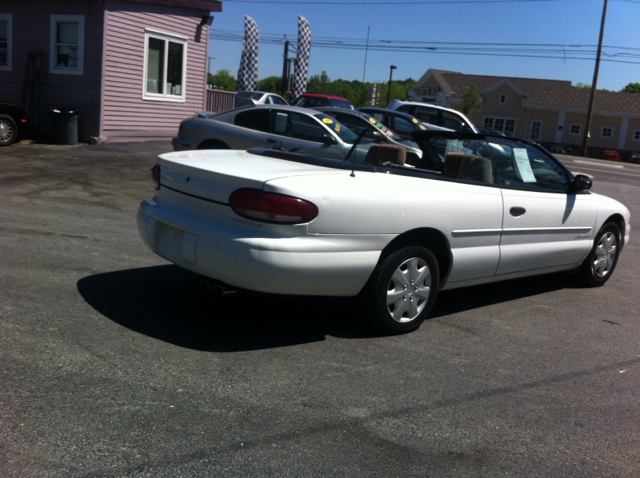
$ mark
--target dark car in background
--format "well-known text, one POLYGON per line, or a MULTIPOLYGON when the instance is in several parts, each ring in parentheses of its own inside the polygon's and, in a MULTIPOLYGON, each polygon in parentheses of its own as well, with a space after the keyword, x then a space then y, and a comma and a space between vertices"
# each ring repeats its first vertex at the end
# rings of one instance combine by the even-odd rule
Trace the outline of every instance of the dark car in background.
POLYGON ((363 134, 363 139, 379 144, 392 144, 400 146, 406 149, 407 161, 416 161, 422 157, 422 151, 416 143, 410 140, 405 139, 366 113, 357 110, 353 111, 347 110, 340 108, 323 107, 313 108, 334 118, 340 123, 348 128, 357 135, 363 134))
POLYGON ((629 158, 629 161, 635 163, 640 163, 640 153, 632 153, 629 158))
POLYGON ((425 124, 410 114, 376 107, 362 107, 357 110, 367 114, 374 118, 380 123, 392 130, 404 139, 411 140, 413 131, 422 131, 433 130, 452 131, 449 129, 430 124, 425 124))
POLYGON ((566 154, 566 150, 564 146, 559 144, 553 144, 549 149, 550 152, 554 154, 566 154))
POLYGON ((24 134, 29 130, 31 123, 28 112, 22 107, 16 104, 0 101, 0 146, 4 146, 9 145, 17 141, 19 136, 24 134))
POLYGON ((477 132, 479 133, 493 135, 506 137, 507 136, 503 133, 497 130, 488 128, 476 127, 477 132))
POLYGON ((341 108, 349 110, 355 110, 354 105, 348 100, 339 96, 320 94, 304 93, 294 100, 292 104, 294 106, 309 108, 324 107, 332 107, 341 108))

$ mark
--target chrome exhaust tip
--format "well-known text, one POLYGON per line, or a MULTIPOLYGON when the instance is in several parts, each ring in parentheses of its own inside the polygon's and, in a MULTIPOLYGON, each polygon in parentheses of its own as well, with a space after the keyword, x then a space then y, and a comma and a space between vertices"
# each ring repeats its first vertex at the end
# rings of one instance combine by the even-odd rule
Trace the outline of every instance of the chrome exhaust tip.
POLYGON ((201 280, 199 283, 200 288, 206 291, 210 291, 215 295, 219 297, 237 292, 237 290, 231 287, 226 284, 220 282, 216 282, 212 283, 206 280, 201 280))

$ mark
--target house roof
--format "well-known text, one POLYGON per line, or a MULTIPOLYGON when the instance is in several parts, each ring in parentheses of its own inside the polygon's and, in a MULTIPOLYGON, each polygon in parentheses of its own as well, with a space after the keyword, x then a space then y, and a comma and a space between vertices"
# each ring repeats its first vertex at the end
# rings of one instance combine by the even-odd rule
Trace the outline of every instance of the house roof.
POLYGON ((212 12, 222 12, 222 2, 217 0, 125 0, 127 1, 141 3, 170 6, 194 9, 199 9, 212 12))
MULTIPOLYGON (((436 78, 443 89, 459 98, 464 93, 464 89, 474 84, 480 92, 492 90, 497 83, 502 83, 514 85, 516 90, 527 96, 522 99, 523 105, 542 105, 566 108, 587 109, 589 102, 590 90, 571 87, 571 81, 527 78, 475 75, 470 75, 448 71, 432 69, 428 71, 436 78)), ((603 91, 596 91, 595 109, 602 111, 611 111, 640 114, 640 94, 603 91)))

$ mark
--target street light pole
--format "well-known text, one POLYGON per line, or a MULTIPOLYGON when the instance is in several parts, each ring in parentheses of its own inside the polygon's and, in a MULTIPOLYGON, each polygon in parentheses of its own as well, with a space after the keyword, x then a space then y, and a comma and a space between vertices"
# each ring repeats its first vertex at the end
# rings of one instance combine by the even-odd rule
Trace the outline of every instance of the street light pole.
POLYGON ((587 153, 590 129, 592 122, 596 91, 599 69, 601 54, 607 6, 607 0, 604 0, 603 12, 602 14, 601 23, 597 53, 596 62, 590 96, 583 141, 581 155, 586 157, 587 153))
POLYGON ((281 96, 284 97, 287 90, 288 84, 288 61, 289 41, 285 40, 284 44, 283 67, 282 79, 281 88, 281 96))
POLYGON ((393 70, 397 68, 396 66, 392 65, 390 67, 390 74, 388 88, 387 102, 387 106, 389 105, 390 97, 391 85, 393 70))

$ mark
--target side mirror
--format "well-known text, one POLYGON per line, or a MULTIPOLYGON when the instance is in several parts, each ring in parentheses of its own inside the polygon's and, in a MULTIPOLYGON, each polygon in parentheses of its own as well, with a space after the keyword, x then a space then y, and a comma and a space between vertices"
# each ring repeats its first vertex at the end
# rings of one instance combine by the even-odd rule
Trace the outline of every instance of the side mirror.
POLYGON ((331 135, 327 133, 326 133, 322 135, 323 143, 326 145, 333 145, 337 144, 337 142, 335 138, 331 135))
POLYGON ((373 131, 372 134, 373 134, 374 142, 377 143, 385 142, 385 138, 386 139, 383 134, 377 131, 373 131))
POLYGON ((578 191, 587 190, 591 188, 593 183, 591 179, 587 176, 582 174, 577 174, 571 184, 570 191, 578 191))

